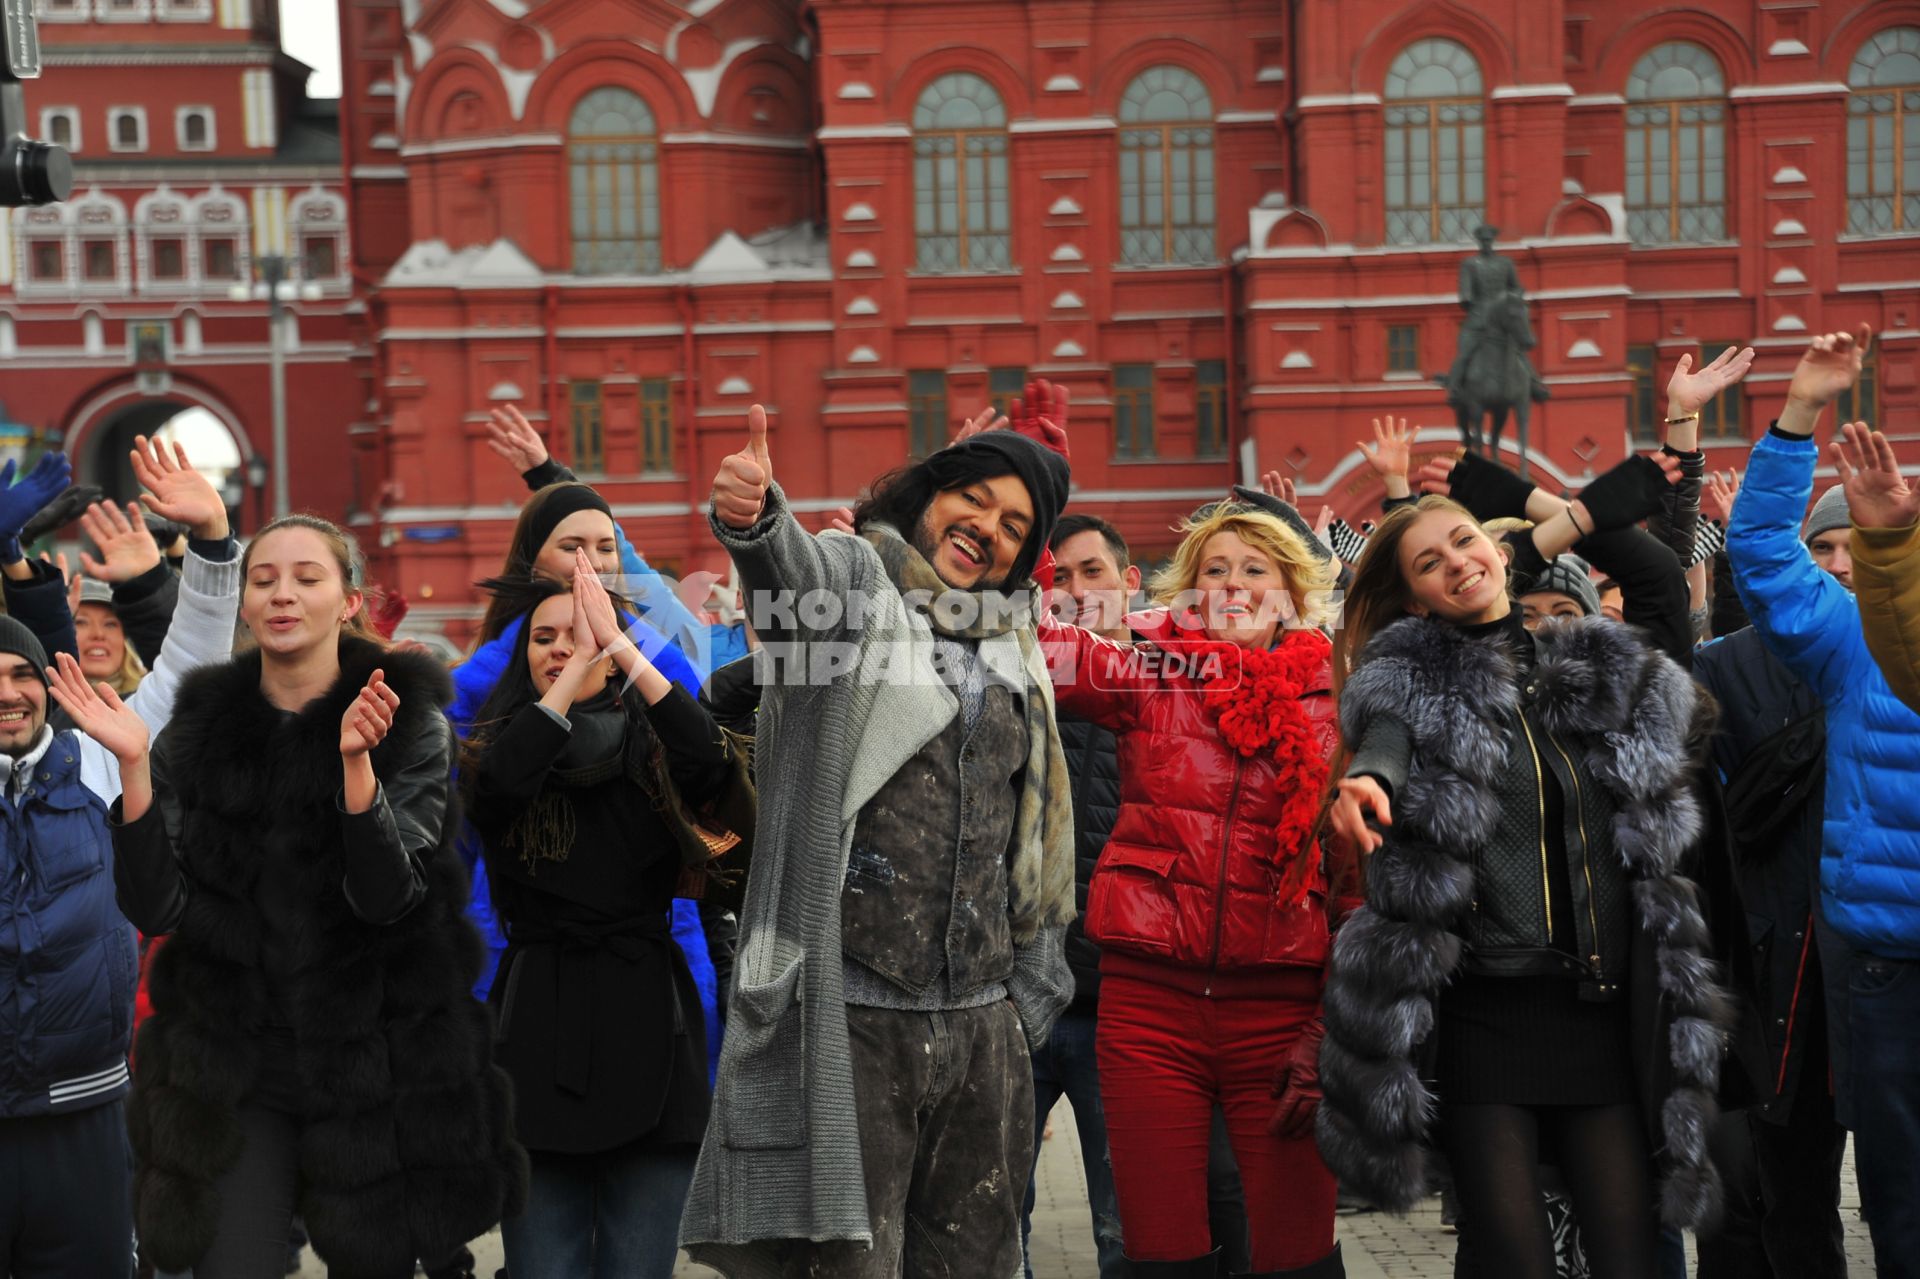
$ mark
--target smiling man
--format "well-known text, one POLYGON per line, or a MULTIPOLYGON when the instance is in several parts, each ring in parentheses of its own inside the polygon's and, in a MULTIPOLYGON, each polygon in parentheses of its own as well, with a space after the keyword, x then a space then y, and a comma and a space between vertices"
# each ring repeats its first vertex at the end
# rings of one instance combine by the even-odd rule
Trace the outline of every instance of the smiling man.
MULTIPOLYGON (((1034 636, 1029 580, 1068 495, 1064 458, 1015 431, 985 431, 881 478, 854 514, 855 534, 805 532, 772 479, 764 412, 753 409, 747 448, 725 460, 713 486, 713 529, 741 572, 752 625, 764 642, 755 765, 762 812, 741 924, 735 991, 714 1106, 681 1233, 692 1255, 733 1275, 850 1279, 1016 1273, 1021 1263, 1020 1211, 1032 1156, 1031 1048, 1042 1044, 1073 989, 1062 940, 1074 907, 1071 795, 1047 674, 1034 636), (803 663, 804 680, 768 673, 781 652, 826 649, 836 661, 803 663)), ((1043 385, 1028 397, 1063 409, 1043 385)))

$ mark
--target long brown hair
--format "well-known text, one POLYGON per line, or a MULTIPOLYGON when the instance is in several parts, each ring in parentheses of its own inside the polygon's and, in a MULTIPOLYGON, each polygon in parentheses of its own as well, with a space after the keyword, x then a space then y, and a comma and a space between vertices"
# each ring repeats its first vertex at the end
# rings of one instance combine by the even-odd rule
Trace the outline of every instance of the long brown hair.
POLYGON ((363 562, 356 544, 348 534, 328 520, 308 513, 292 513, 272 520, 258 531, 248 543, 242 557, 242 581, 246 580, 255 549, 266 535, 285 529, 296 528, 314 532, 324 542, 340 573, 344 592, 360 591, 362 598, 359 606, 343 625, 343 633, 372 643, 384 649, 390 644, 373 626, 368 609, 369 591, 365 584, 363 562))
POLYGON ((1426 495, 1409 505, 1397 507, 1382 519, 1370 536, 1346 592, 1341 623, 1336 630, 1333 657, 1333 682, 1336 699, 1374 634, 1408 614, 1410 594, 1400 561, 1400 546, 1413 522, 1432 511, 1448 511, 1497 542, 1464 506, 1442 495, 1426 495))

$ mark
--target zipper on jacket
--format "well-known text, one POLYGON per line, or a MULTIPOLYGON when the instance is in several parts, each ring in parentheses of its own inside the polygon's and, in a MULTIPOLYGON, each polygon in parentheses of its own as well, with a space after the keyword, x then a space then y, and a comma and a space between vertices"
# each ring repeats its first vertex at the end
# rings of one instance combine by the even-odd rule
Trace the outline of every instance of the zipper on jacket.
POLYGON ((1545 831, 1546 812, 1544 790, 1544 766, 1523 708, 1520 714, 1521 725, 1528 741, 1536 773, 1536 784, 1539 809, 1537 823, 1542 881, 1543 903, 1546 917, 1547 941, 1551 942, 1552 916, 1548 849, 1545 831))
POLYGON ((1558 741, 1549 732, 1548 739, 1565 763, 1573 783, 1576 817, 1582 845, 1583 872, 1588 890, 1588 910, 1592 935, 1591 940, 1592 952, 1589 957, 1596 980, 1601 974, 1600 935, 1595 904, 1595 891, 1591 871, 1591 856, 1588 836, 1585 829, 1582 791, 1573 762, 1558 741))
MULTIPOLYGON (((1243 775, 1244 760, 1236 755, 1233 780, 1224 820, 1219 856, 1219 870, 1212 944, 1212 953, 1209 965, 1210 972, 1218 967, 1226 908, 1228 859, 1234 817, 1243 775)), ((1204 993, 1211 995, 1210 980, 1204 993)))

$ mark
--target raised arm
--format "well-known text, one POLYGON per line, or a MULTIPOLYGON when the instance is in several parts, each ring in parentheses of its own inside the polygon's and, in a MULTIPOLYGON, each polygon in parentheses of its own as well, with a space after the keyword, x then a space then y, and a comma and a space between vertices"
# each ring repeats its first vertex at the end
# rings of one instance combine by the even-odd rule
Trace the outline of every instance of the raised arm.
POLYGON ((1846 489, 1853 526, 1851 537, 1852 570, 1867 647, 1896 696, 1911 709, 1920 712, 1920 495, 1901 474, 1890 441, 1862 421, 1846 425, 1833 447, 1836 468, 1846 489))

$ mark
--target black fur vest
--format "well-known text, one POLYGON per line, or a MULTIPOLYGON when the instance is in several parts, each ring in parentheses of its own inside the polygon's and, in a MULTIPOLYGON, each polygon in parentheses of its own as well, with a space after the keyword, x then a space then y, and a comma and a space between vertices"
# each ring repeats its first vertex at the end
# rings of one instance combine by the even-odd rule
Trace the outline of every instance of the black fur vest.
MULTIPOLYGON (((1366 867, 1367 903, 1339 931, 1327 973, 1319 1142, 1328 1165, 1346 1182, 1390 1209, 1404 1212, 1427 1191, 1423 1143, 1438 1101, 1421 1077, 1415 1059, 1434 1026, 1436 996, 1462 962, 1462 928, 1476 892, 1473 861, 1499 822, 1495 775, 1508 756, 1507 726, 1516 722, 1521 696, 1515 662, 1497 637, 1469 637, 1444 624, 1409 618, 1384 629, 1370 642, 1342 694, 1340 712, 1345 740, 1358 745, 1376 717, 1392 717, 1408 727, 1413 749, 1406 787, 1395 799, 1394 824, 1366 867)), ((1724 1036, 1733 1011, 1719 984, 1696 888, 1679 868, 1700 837, 1703 819, 1693 791, 1689 731, 1699 707, 1696 685, 1678 667, 1616 623, 1595 619, 1544 628, 1538 636, 1534 708, 1552 735, 1578 750, 1614 808, 1612 843, 1632 882, 1634 953, 1629 985, 1636 1079, 1663 1170, 1662 1215, 1670 1224, 1698 1228, 1717 1213, 1720 1186, 1707 1149, 1724 1036)))
POLYGON ((191 893, 185 916, 155 956, 151 978, 152 1014, 140 1031, 129 1120, 136 1156, 136 1212, 140 1237, 159 1269, 186 1270, 210 1246, 218 1220, 214 1181, 236 1161, 242 1139, 236 1119, 260 1068, 262 1025, 291 1025, 303 1097, 300 1211, 318 1252, 337 1274, 410 1273, 415 1259, 439 1260, 520 1207, 526 1180, 526 1157, 513 1138, 510 1083, 490 1062, 490 1018, 469 991, 482 963, 481 941, 463 915, 468 878, 453 843, 457 815, 449 811, 440 844, 424 856, 427 896, 398 922, 378 927, 359 920, 345 900, 337 794, 343 780, 338 747, 343 712, 376 666, 402 700, 393 728, 372 759, 385 787, 400 762, 423 752, 452 690, 444 669, 425 655, 388 653, 350 638, 341 647, 342 674, 332 689, 292 717, 274 708, 260 693, 260 658, 254 653, 189 676, 155 755, 165 774, 168 824, 191 893), (260 960, 270 928, 284 978, 271 989, 260 960))

